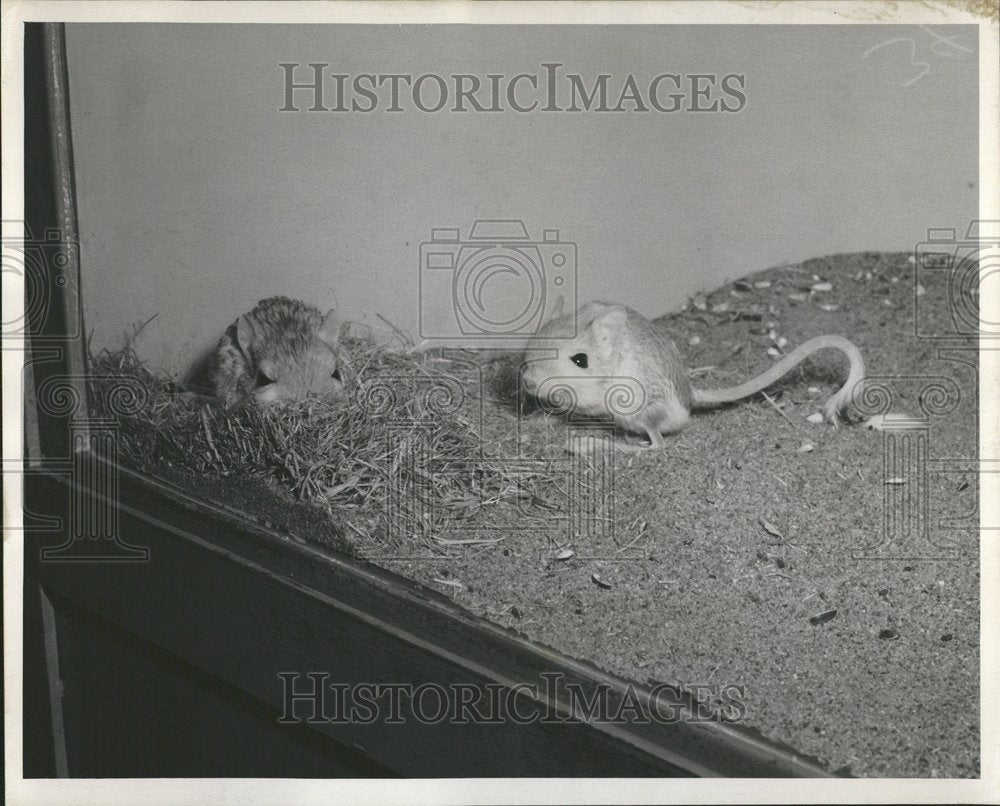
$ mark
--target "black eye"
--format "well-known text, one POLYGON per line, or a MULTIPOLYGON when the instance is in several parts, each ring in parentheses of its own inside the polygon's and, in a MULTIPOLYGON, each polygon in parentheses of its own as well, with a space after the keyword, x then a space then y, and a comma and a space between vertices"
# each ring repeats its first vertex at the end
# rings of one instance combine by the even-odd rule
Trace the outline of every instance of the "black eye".
POLYGON ((255 387, 259 388, 265 386, 272 384, 274 381, 261 371, 258 370, 255 382, 255 387))
POLYGON ((335 370, 334 370, 331 376, 334 380, 341 381, 341 377, 340 373, 339 368, 335 370))
POLYGON ((588 357, 586 353, 578 353, 570 356, 570 360, 578 367, 586 369, 588 366, 588 357))

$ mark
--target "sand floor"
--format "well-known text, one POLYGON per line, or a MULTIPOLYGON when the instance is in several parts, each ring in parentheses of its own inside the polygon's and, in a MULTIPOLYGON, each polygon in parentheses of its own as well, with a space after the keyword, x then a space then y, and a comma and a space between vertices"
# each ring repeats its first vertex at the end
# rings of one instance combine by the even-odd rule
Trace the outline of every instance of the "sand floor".
MULTIPOLYGON (((593 519, 573 519, 558 503, 551 513, 509 506, 508 529, 486 528, 457 535, 496 542, 449 547, 430 559, 421 547, 369 554, 372 561, 448 596, 472 612, 556 650, 638 682, 744 687, 748 726, 817 760, 829 769, 858 776, 977 777, 979 770, 979 570, 976 460, 978 425, 976 338, 956 336, 956 316, 943 271, 918 273, 905 254, 868 253, 828 257, 773 269, 720 289, 659 323, 672 335, 700 387, 733 385, 773 363, 766 350, 786 338, 785 352, 815 334, 834 333, 852 338, 864 354, 869 376, 883 389, 888 412, 925 419, 916 430, 872 430, 858 423, 835 427, 806 420, 846 375, 837 353, 818 355, 776 387, 769 396, 694 416, 693 424, 659 451, 574 461, 563 451, 567 422, 537 410, 522 419, 520 441, 526 452, 566 463, 566 475, 604 492, 587 510, 593 519)), ((359 550, 313 506, 257 495, 264 520, 333 547, 359 550)), ((509 434, 519 414, 486 390, 484 435, 509 434)), ((237 502, 243 498, 231 480, 210 483, 215 495, 237 502)), ((493 379, 510 376, 510 364, 499 358, 487 368, 493 379)))

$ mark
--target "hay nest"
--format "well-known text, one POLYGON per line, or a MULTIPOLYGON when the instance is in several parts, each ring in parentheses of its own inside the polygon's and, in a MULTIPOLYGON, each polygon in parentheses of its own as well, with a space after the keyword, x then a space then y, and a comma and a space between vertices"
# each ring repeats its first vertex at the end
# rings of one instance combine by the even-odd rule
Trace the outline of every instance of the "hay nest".
POLYGON ((455 539, 458 533, 510 523, 513 516, 532 520, 532 509, 550 509, 559 494, 552 460, 539 456, 524 456, 517 438, 517 405, 510 388, 514 363, 478 361, 472 354, 435 351, 414 354, 389 350, 368 338, 344 338, 346 399, 320 399, 262 407, 250 405, 228 412, 206 397, 181 389, 165 375, 148 369, 130 346, 90 356, 92 412, 117 421, 119 460, 146 473, 167 467, 197 476, 263 479, 290 498, 323 506, 336 524, 350 527, 357 554, 373 557, 420 545, 437 553, 485 541, 455 539), (491 405, 488 418, 484 413, 484 402, 503 397, 506 406, 491 405))

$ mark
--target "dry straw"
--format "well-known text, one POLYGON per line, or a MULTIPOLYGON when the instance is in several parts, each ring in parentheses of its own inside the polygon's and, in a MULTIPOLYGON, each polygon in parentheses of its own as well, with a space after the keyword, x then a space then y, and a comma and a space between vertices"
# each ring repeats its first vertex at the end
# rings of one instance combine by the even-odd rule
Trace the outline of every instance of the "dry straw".
POLYGON ((98 415, 115 417, 119 428, 118 457, 130 466, 154 474, 163 467, 197 476, 266 479, 281 495, 323 506, 334 520, 350 526, 358 553, 372 557, 404 548, 451 552, 458 546, 471 543, 479 531, 547 515, 531 504, 546 504, 559 497, 553 461, 540 456, 525 456, 516 439, 516 396, 511 395, 511 379, 516 376, 512 362, 483 362, 470 353, 397 352, 378 345, 370 338, 344 337, 342 344, 346 399, 320 399, 262 407, 250 405, 228 412, 203 396, 178 389, 168 378, 145 367, 130 346, 90 357, 92 406, 98 415), (123 384, 140 389, 141 405, 116 410, 110 390, 123 384))

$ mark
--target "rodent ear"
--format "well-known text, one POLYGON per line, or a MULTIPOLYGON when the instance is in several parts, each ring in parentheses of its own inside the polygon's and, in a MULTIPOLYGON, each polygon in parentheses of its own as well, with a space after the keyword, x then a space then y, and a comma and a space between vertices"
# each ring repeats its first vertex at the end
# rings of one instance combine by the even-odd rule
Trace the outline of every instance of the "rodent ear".
POLYGON ((238 346, 246 355, 250 354, 252 347, 256 340, 256 331, 253 324, 248 315, 242 315, 237 321, 236 333, 238 346))
POLYGON ((543 328, 558 320, 564 316, 565 300, 563 295, 558 295, 556 299, 544 321, 540 323, 540 328, 543 328))
POLYGON ((330 309, 324 316, 318 332, 319 339, 332 349, 335 349, 339 340, 339 328, 336 321, 334 309, 330 309))
POLYGON ((627 318, 627 311, 616 306, 593 320, 591 327, 596 345, 601 355, 607 357, 613 352, 615 339, 624 330, 627 318))

